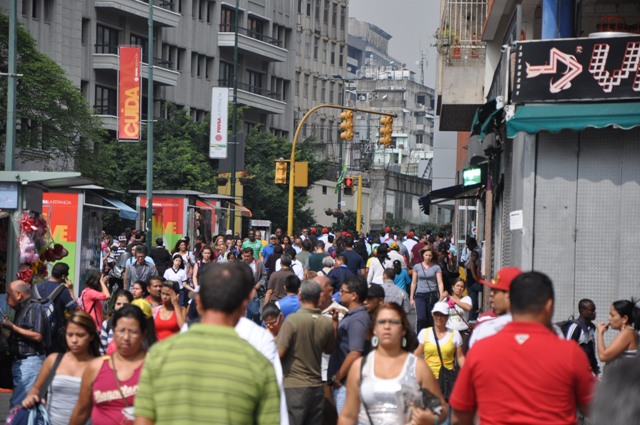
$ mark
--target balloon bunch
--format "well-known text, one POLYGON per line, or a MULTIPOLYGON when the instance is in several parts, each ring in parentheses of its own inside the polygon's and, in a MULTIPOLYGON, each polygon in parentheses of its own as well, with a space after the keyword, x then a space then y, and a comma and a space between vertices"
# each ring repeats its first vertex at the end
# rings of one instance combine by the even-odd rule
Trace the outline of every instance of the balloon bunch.
POLYGON ((19 260, 20 266, 17 275, 18 278, 28 283, 32 281, 35 277, 44 278, 47 276, 47 262, 57 261, 67 256, 69 252, 60 244, 55 244, 51 246, 53 242, 47 221, 44 217, 37 213, 26 211, 18 211, 15 220, 19 228, 19 235, 18 239, 19 251, 19 260))

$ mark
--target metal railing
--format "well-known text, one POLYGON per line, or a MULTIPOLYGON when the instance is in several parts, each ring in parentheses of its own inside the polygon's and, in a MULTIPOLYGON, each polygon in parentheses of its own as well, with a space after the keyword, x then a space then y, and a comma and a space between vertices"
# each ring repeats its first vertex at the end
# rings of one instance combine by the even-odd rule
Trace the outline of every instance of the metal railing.
MULTIPOLYGON (((110 54, 117 55, 119 45, 111 44, 95 44, 95 53, 102 54, 110 54)), ((162 58, 154 57, 153 62, 154 66, 162 68, 169 69, 173 70, 174 62, 170 60, 162 58)), ((143 54, 142 63, 146 63, 147 56, 143 54)))
MULTIPOLYGON (((275 100, 281 100, 282 96, 276 92, 270 91, 262 87, 239 82, 237 84, 238 89, 271 98, 275 100)), ((224 87, 233 88, 233 80, 229 79, 218 79, 218 87, 224 87)))
MULTIPOLYGON (((170 0, 154 0, 153 2, 154 6, 156 6, 170 11, 174 11, 174 1, 170 0)), ((139 0, 141 1, 148 4, 150 2, 147 0, 139 0)))
POLYGON ((446 54, 448 59, 453 62, 475 60, 484 60, 485 56, 486 45, 480 39, 487 14, 487 0, 447 0, 441 20, 440 27, 435 35, 440 52, 446 54))
POLYGON ((93 106, 94 111, 96 115, 105 115, 116 116, 117 114, 117 106, 115 105, 102 105, 98 104, 93 106))
MULTIPOLYGON (((257 40, 262 41, 267 43, 278 47, 282 47, 283 43, 282 41, 266 35, 262 33, 247 29, 248 28, 238 27, 238 33, 241 34, 246 35, 257 40)), ((235 33, 235 29, 234 24, 231 23, 227 24, 220 24, 220 32, 231 33, 235 33)))

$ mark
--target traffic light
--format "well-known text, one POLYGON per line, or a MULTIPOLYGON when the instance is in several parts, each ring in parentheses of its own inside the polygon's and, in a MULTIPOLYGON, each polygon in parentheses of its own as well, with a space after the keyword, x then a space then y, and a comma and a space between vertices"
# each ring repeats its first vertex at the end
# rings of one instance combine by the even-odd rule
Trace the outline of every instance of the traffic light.
POLYGON ((380 119, 380 123, 382 126, 380 129, 380 138, 379 142, 386 147, 390 147, 392 143, 393 123, 393 116, 384 116, 380 119))
POLYGON ((353 140, 353 111, 349 110, 345 110, 339 115, 342 121, 340 125, 341 132, 340 137, 343 140, 353 140))
POLYGON ((343 184, 344 186, 344 195, 347 196, 352 196, 353 194, 353 178, 351 177, 346 177, 343 184))
POLYGON ((275 175, 275 183, 278 184, 286 184, 287 182, 287 173, 288 163, 283 160, 277 160, 276 162, 275 175))

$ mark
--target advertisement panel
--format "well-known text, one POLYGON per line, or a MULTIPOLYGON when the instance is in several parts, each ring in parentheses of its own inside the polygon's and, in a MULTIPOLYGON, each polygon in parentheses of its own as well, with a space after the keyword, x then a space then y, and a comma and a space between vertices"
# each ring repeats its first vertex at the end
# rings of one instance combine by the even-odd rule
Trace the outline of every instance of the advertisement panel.
POLYGON ((69 276, 74 277, 76 269, 75 259, 78 242, 78 219, 79 195, 76 193, 67 193, 45 192, 43 195, 43 215, 46 216, 54 242, 60 244, 69 252, 68 256, 60 260, 69 265, 70 269, 69 276))
POLYGON ((210 135, 209 158, 213 158, 222 159, 227 158, 228 134, 228 112, 229 92, 229 88, 214 87, 212 90, 210 135))
POLYGON ((519 42, 516 46, 515 78, 512 98, 515 103, 589 100, 610 101, 616 99, 640 99, 640 36, 626 36, 624 37, 561 39, 550 40, 519 42))
MULTIPOLYGON (((154 212, 152 219, 152 236, 154 240, 158 237, 163 237, 165 241, 167 249, 172 250, 177 242, 186 234, 185 221, 185 208, 186 198, 153 197, 152 205, 154 212)), ((146 196, 140 196, 140 208, 144 209, 147 205, 147 200, 146 196)))
POLYGON ((119 140, 140 140, 141 135, 140 126, 141 100, 141 48, 136 46, 120 46, 119 51, 118 97, 118 132, 117 136, 119 140))

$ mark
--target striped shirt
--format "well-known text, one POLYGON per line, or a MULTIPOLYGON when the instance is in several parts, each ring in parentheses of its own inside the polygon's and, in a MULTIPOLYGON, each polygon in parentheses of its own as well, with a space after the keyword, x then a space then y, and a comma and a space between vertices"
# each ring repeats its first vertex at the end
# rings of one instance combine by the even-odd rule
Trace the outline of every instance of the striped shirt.
POLYGON ((203 324, 193 324, 188 332, 175 335, 153 346, 146 357, 135 401, 135 415, 153 420, 156 425, 172 424, 280 424, 280 408, 279 391, 273 366, 264 356, 236 334, 233 328, 203 324))

